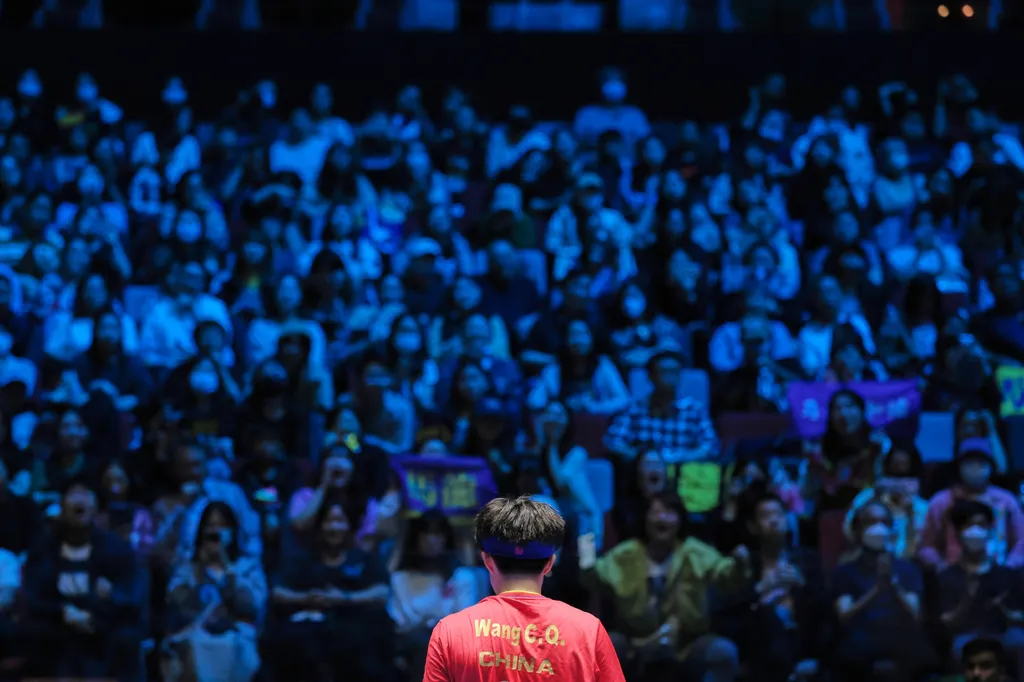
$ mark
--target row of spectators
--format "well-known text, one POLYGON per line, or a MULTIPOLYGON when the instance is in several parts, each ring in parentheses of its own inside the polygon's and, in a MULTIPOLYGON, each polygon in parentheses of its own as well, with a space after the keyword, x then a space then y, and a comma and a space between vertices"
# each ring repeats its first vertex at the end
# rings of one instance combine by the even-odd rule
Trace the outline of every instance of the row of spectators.
POLYGON ((549 585, 552 595, 601 611, 633 676, 740 675, 745 667, 761 679, 893 672, 901 678, 945 668, 968 636, 1013 637, 1021 616, 1015 571, 1024 558, 1024 517, 1009 487, 1017 484, 1010 427, 1017 411, 1024 342, 1021 293, 1023 154, 1016 126, 1000 120, 964 75, 942 81, 928 102, 901 82, 868 94, 836 83, 836 104, 811 121, 793 120, 782 74, 750 88, 748 108, 731 122, 653 124, 629 99, 625 73, 607 69, 596 97, 568 124, 535 121, 526 102, 496 122, 483 119, 469 93, 450 88, 433 111, 415 85, 359 123, 342 118, 328 83, 314 87, 307 107, 281 112, 274 81, 255 83, 214 121, 194 121, 186 81, 166 82, 162 109, 132 121, 87 73, 70 93, 48 92, 43 75, 29 69, 0 102, 0 429, 4 628, 8 669, 73 676, 114 675, 133 680, 158 663, 168 678, 335 677, 357 668, 363 678, 416 677, 431 625, 485 593, 466 519, 488 494, 535 494, 553 503, 602 555, 590 565, 568 546, 549 585), (913 436, 922 409, 955 422, 945 449, 913 436), (754 547, 752 577, 727 558, 740 546, 754 547))

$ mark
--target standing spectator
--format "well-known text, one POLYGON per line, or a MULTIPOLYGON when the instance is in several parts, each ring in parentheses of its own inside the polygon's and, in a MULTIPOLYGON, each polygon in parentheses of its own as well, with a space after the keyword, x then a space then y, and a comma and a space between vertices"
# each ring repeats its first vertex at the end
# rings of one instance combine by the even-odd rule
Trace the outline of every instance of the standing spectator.
POLYGON ((618 68, 606 68, 599 75, 601 102, 583 107, 577 112, 573 128, 575 135, 582 141, 593 144, 602 133, 611 130, 618 131, 630 147, 650 134, 650 127, 647 117, 641 109, 626 102, 628 92, 625 73, 618 68))

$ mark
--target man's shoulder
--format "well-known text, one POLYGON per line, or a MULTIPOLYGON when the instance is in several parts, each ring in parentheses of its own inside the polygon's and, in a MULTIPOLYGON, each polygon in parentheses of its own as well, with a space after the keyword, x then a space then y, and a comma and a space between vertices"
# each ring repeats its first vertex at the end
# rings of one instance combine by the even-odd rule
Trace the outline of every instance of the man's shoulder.
MULTIPOLYGON (((442 619, 438 626, 446 629, 464 627, 469 624, 475 627, 481 622, 490 621, 492 625, 495 623, 502 624, 501 618, 508 616, 508 610, 502 607, 501 602, 490 596, 473 605, 442 619)), ((542 615, 544 619, 565 624, 571 622, 582 628, 599 624, 600 620, 592 614, 564 602, 552 599, 538 599, 532 606, 531 610, 542 615)))

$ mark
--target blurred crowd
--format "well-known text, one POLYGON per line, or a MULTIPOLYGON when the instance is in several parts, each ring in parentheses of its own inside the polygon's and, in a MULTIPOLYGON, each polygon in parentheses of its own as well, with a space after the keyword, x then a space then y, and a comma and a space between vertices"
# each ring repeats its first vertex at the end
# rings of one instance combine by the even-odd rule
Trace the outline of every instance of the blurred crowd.
POLYGON ((836 87, 834 104, 811 120, 794 120, 781 73, 749 87, 748 107, 727 121, 652 122, 630 101, 626 73, 609 67, 572 122, 535 121, 528 101, 486 116, 469 91, 406 88, 362 120, 345 120, 328 83, 315 85, 301 108, 283 109, 275 81, 254 83, 214 120, 193 119, 187 79, 171 78, 161 92, 162 109, 135 121, 85 72, 70 92, 50 92, 45 75, 29 69, 0 96, 0 674, 215 681, 419 679, 430 630, 439 619, 482 598, 488 589, 466 520, 493 494, 536 494, 566 515, 572 534, 546 587, 550 595, 598 613, 608 625, 629 679, 904 680, 956 671, 962 656, 976 659, 967 674, 998 675, 1024 643, 1024 516, 1018 496, 1024 386, 1024 157, 1017 125, 1000 119, 965 75, 952 75, 927 92, 889 81, 873 91, 836 87))

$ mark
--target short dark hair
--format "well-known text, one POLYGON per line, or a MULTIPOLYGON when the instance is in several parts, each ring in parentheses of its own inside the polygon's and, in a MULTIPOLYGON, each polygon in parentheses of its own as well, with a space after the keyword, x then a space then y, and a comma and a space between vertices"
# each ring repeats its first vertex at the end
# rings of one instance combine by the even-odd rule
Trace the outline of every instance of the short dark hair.
POLYGON ((967 642, 963 647, 961 653, 961 661, 965 664, 971 659, 981 654, 988 653, 994 653, 1000 667, 1006 667, 1007 661, 1005 649, 1001 641, 996 638, 990 637, 975 637, 967 642))
POLYGON ((971 519, 977 516, 982 516, 990 528, 993 525, 995 517, 993 509, 988 505, 982 502, 975 500, 959 499, 954 504, 950 512, 950 520, 954 529, 961 530, 967 526, 971 519))
MULTIPOLYGON (((534 543, 551 546, 557 551, 564 544, 565 522, 561 515, 550 505, 536 501, 528 496, 498 498, 491 500, 477 513, 474 523, 474 534, 476 543, 481 550, 485 551, 484 546, 490 539, 511 545, 522 546, 534 543)), ((540 574, 550 558, 521 558, 491 555, 500 573, 525 575, 540 574)))

